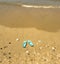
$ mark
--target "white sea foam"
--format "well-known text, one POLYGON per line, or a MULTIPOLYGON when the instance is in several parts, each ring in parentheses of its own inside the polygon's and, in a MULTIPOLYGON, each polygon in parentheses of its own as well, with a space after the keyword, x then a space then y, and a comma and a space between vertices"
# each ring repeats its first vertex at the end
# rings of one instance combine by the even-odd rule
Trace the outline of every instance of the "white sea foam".
POLYGON ((28 5, 20 3, 13 3, 3 2, 1 3, 0 1, 0 4, 9 5, 18 6, 28 8, 60 8, 60 4, 59 6, 57 5, 28 5))
POLYGON ((22 7, 31 8, 60 8, 60 6, 50 6, 52 5, 47 6, 43 6, 31 5, 23 5, 25 4, 21 5, 22 7))

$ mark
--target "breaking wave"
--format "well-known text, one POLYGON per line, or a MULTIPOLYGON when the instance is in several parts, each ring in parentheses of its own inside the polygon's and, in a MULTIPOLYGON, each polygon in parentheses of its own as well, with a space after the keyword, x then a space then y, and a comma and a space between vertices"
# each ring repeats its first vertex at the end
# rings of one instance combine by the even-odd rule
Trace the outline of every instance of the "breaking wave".
POLYGON ((0 4, 4 5, 8 5, 17 6, 28 8, 60 8, 60 6, 54 5, 28 5, 20 3, 5 3, 7 2, 1 3, 0 1, 0 4))
POLYGON ((46 6, 39 6, 35 5, 37 6, 33 5, 23 5, 25 4, 21 5, 22 7, 31 8, 60 8, 60 6, 50 6, 52 5, 46 6))

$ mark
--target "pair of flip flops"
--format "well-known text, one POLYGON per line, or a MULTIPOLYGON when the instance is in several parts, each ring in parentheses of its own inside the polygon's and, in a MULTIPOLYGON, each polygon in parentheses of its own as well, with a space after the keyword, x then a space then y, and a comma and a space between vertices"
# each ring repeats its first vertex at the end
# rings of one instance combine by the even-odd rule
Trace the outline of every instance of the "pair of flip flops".
POLYGON ((32 48, 34 45, 31 40, 26 40, 28 41, 24 41, 23 44, 23 48, 26 48, 27 44, 28 43, 32 48))

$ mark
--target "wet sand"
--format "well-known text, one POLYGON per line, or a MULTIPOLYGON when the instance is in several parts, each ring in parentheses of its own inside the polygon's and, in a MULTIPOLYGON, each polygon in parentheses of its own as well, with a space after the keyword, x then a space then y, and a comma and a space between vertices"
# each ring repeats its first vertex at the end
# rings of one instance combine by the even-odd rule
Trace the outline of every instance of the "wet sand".
POLYGON ((41 9, 27 8, 23 8, 18 6, 14 6, 0 5, 0 64, 60 64, 60 9, 56 8, 57 9, 45 9, 39 8, 41 9), (22 47, 22 45, 24 40, 30 40, 34 43, 34 47, 30 47, 27 43, 27 47, 25 48, 22 47))

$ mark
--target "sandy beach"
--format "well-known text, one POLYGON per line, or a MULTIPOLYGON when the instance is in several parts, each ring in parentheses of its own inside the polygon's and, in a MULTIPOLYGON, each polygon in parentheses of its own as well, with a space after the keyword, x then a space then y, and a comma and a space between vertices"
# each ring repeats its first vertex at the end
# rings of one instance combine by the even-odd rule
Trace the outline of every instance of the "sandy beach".
POLYGON ((58 8, 51 9, 50 7, 50 9, 46 9, 40 8, 41 9, 29 8, 25 8, 17 6, 5 5, 0 5, 0 64, 60 64, 60 9, 58 8), (30 40, 34 43, 34 47, 30 47, 32 46, 27 45, 26 48, 23 48, 22 45, 25 40, 30 40))

